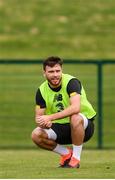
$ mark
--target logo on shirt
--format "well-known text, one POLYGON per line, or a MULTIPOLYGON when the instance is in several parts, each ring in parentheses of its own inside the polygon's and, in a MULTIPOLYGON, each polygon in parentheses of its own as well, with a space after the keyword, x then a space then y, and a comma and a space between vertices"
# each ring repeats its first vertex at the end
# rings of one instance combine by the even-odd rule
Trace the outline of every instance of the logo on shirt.
POLYGON ((55 94, 53 102, 55 103, 55 106, 57 110, 57 112, 62 112, 60 111, 64 110, 64 106, 62 102, 60 102, 64 100, 63 99, 62 94, 55 94))

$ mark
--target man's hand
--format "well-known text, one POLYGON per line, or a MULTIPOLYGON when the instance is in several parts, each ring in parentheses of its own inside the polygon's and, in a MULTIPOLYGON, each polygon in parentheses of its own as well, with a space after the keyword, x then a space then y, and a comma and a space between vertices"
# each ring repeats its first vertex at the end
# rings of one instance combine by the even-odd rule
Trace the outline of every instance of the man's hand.
POLYGON ((36 122, 39 127, 44 128, 50 128, 52 125, 51 119, 50 115, 42 115, 40 116, 36 116, 36 122))

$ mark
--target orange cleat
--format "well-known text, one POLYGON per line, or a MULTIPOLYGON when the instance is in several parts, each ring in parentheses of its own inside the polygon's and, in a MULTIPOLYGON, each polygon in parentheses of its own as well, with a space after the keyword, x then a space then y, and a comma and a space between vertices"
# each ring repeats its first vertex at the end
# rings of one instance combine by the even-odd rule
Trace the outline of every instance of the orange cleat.
POLYGON ((68 147, 69 153, 65 155, 61 155, 60 162, 60 166, 58 167, 66 167, 68 164, 71 158, 72 154, 72 150, 69 148, 68 147))
POLYGON ((72 156, 68 164, 68 168, 79 168, 80 166, 80 161, 77 159, 73 157, 72 156))

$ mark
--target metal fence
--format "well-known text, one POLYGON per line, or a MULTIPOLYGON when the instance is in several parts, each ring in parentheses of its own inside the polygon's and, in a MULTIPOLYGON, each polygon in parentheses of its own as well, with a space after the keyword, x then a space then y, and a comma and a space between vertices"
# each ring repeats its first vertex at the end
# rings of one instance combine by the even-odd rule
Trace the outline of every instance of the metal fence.
MULTIPOLYGON (((97 148, 101 149, 101 148, 105 147, 103 145, 103 113, 103 92, 104 80, 103 82, 104 77, 103 70, 105 66, 107 66, 111 65, 111 66, 115 65, 115 61, 113 60, 81 60, 83 61, 79 60, 69 59, 65 59, 63 64, 74 65, 78 64, 87 66, 88 65, 95 65, 97 69, 97 101, 97 116, 98 122, 97 129, 98 127, 97 140, 97 148)), ((31 65, 40 64, 42 63, 42 60, 26 60, 23 59, 19 60, 0 60, 0 64, 5 65, 11 65, 18 64, 26 65, 33 64, 31 65)), ((109 82, 114 84, 115 84, 115 82, 109 82)), ((115 74, 111 75, 115 77, 115 74)), ((114 108, 113 106, 112 108, 114 108)), ((111 121, 110 119, 109 121, 111 121)), ((114 106, 114 103, 113 104, 114 106)))

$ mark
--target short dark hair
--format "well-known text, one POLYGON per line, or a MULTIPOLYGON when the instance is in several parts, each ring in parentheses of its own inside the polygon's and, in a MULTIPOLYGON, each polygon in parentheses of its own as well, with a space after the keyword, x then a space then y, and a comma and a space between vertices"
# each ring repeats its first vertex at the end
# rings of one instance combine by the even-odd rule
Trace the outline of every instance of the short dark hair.
POLYGON ((52 67, 56 65, 57 64, 59 64, 61 67, 63 63, 63 60, 57 56, 52 56, 50 57, 49 57, 43 61, 43 68, 45 71, 46 67, 47 66, 48 66, 52 67))

